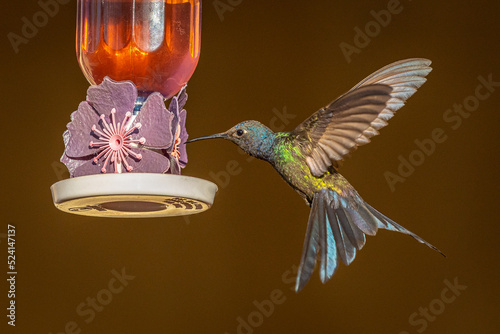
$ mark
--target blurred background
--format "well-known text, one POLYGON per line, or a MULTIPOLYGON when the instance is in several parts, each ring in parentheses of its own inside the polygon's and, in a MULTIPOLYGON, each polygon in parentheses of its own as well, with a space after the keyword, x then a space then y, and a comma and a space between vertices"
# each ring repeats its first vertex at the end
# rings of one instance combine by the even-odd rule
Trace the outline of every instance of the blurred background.
POLYGON ((340 169, 368 203, 444 251, 446 259, 407 236, 382 230, 376 237, 368 237, 366 245, 349 268, 342 266, 326 285, 322 285, 316 272, 301 294, 291 291, 301 252, 309 210, 300 197, 267 164, 242 155, 233 144, 223 141, 199 142, 188 147, 189 163, 183 174, 211 180, 220 186, 213 207, 207 212, 186 218, 117 220, 84 217, 59 212, 53 205, 49 186, 69 175, 58 161, 64 149, 62 135, 71 114, 85 97, 88 84, 75 59, 75 2, 59 0, 58 12, 33 36, 18 46, 17 53, 7 37, 10 32, 21 35, 24 17, 31 19, 42 8, 36 0, 1 2, 2 132, 0 256, 2 268, 0 332, 11 333, 372 333, 498 333, 499 218, 498 197, 499 180, 498 137, 500 89, 500 59, 499 55, 500 3, 492 1, 441 2, 400 0, 344 1, 244 1, 228 0, 204 1, 201 59, 188 87, 187 128, 191 137, 220 132, 247 118, 291 130, 313 112, 321 108, 378 68, 397 60, 413 57, 430 58, 434 69, 427 82, 371 144, 359 149, 340 169), (7 224, 16 225, 16 327, 7 326, 7 224), (410 174, 398 175, 401 161, 420 154, 416 142, 430 139, 435 129, 442 129, 445 138, 410 174), (394 10, 389 21, 364 42, 355 37, 388 6, 394 10), (387 181, 388 173, 401 177, 397 183, 387 181), (465 103, 462 114, 452 111, 465 103))

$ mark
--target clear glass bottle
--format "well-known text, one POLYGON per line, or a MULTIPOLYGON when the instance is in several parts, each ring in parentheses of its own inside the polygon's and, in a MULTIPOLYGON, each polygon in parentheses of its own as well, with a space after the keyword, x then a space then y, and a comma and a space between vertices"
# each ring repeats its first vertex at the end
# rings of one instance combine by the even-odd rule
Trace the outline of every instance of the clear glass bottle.
POLYGON ((152 92, 158 91, 168 98, 176 94, 192 75, 199 60, 201 39, 201 0, 78 0, 76 40, 77 59, 84 75, 91 84, 100 84, 106 75, 114 80, 131 80, 138 87, 140 99, 144 99, 152 92))

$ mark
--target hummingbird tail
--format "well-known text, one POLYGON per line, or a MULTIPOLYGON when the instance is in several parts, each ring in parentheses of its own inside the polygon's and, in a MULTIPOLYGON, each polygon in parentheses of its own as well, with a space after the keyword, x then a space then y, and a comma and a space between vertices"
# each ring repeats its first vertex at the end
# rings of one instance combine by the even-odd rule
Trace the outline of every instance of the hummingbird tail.
POLYGON ((340 258, 345 265, 349 265, 354 260, 357 251, 363 247, 366 240, 365 235, 375 235, 379 228, 395 231, 410 235, 418 241, 443 254, 435 247, 417 235, 396 223, 369 205, 356 193, 350 197, 345 197, 330 189, 324 189, 314 194, 304 244, 302 256, 297 276, 295 290, 299 293, 309 280, 314 270, 319 252, 320 264, 320 280, 325 284, 334 274, 338 268, 340 258))

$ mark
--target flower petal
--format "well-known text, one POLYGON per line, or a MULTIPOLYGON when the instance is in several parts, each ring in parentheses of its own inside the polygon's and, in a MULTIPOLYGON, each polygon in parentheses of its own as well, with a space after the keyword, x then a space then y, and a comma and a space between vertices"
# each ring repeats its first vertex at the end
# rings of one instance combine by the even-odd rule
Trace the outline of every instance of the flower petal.
POLYGON ((172 144, 173 138, 171 130, 173 114, 168 111, 164 103, 163 96, 159 93, 154 93, 149 96, 139 112, 135 120, 135 123, 141 123, 141 127, 138 134, 146 139, 145 146, 147 147, 160 149, 170 147, 172 144))
POLYGON ((186 125, 185 127, 187 113, 185 109, 184 109, 180 112, 179 117, 179 119, 181 130, 180 136, 181 142, 178 149, 180 154, 179 163, 182 169, 185 167, 188 161, 188 157, 186 147, 186 142, 189 136, 186 129, 186 125))
MULTIPOLYGON (((92 159, 84 161, 84 163, 78 165, 75 169, 73 175, 73 177, 78 177, 82 176, 89 175, 101 174, 101 169, 102 161, 98 161, 98 164, 94 163, 92 159)), ((108 164, 107 168, 109 172, 113 172, 114 170, 114 166, 112 167, 108 164)))
POLYGON ((171 130, 172 138, 173 138, 171 146, 168 147, 167 150, 168 153, 172 153, 174 150, 175 146, 175 142, 177 133, 177 131, 180 121, 178 105, 177 101, 177 97, 173 97, 170 104, 169 109, 169 110, 172 114, 173 118, 172 117, 171 130))
POLYGON ((115 108, 117 119, 124 119, 126 112, 132 112, 134 108, 137 95, 137 90, 134 84, 130 81, 122 81, 118 82, 105 77, 102 83, 98 85, 94 85, 88 88, 87 93, 87 102, 100 114, 110 115, 111 109, 115 108))
POLYGON ((172 97, 168 110, 175 115, 172 124, 172 133, 175 137, 175 131, 176 133, 177 126, 179 123, 179 115, 180 113, 187 101, 188 96, 186 92, 187 83, 182 88, 181 90, 176 96, 172 97))
MULTIPOLYGON (((129 165, 133 167, 132 173, 163 173, 170 168, 170 163, 169 159, 153 151, 145 149, 137 149, 137 148, 132 151, 142 154, 142 159, 138 160, 130 156, 126 156, 126 160, 129 165)), ((101 169, 104 163, 104 159, 100 159, 97 164, 90 160, 83 161, 83 163, 75 164, 73 175, 73 177, 88 175, 99 174, 101 173, 101 169)), ((114 173, 116 166, 115 162, 109 161, 106 167, 107 173, 114 173)), ((122 164, 122 173, 128 173, 125 164, 122 164)))
POLYGON ((98 115, 92 107, 86 102, 81 102, 77 110, 71 114, 71 122, 67 124, 67 130, 63 135, 66 146, 65 152, 68 157, 82 157, 95 154, 96 150, 89 147, 89 143, 94 138, 91 134, 93 125, 97 124, 99 120, 98 115))
POLYGON ((181 167, 179 162, 175 157, 171 156, 170 157, 170 168, 168 172, 169 174, 180 175, 181 175, 181 167))
POLYGON ((169 105, 168 110, 175 115, 178 115, 179 109, 179 105, 178 101, 177 96, 173 96, 175 97, 172 97, 169 105))
POLYGON ((186 103, 188 98, 188 94, 186 92, 187 84, 185 84, 177 95, 178 109, 181 110, 183 109, 186 103))
POLYGON ((163 173, 167 171, 170 167, 170 163, 169 159, 162 155, 154 151, 146 149, 133 149, 135 153, 139 153, 143 156, 141 160, 137 160, 133 158, 127 158, 127 163, 133 167, 133 172, 142 173, 163 173))
MULTIPOLYGON (((70 177, 76 177, 75 172, 77 168, 78 168, 89 161, 91 160, 89 159, 81 158, 77 159, 73 159, 64 154, 64 152, 60 160, 62 163, 66 165, 70 174, 70 177)), ((93 173, 90 174, 94 174, 96 173, 95 169, 93 173)))

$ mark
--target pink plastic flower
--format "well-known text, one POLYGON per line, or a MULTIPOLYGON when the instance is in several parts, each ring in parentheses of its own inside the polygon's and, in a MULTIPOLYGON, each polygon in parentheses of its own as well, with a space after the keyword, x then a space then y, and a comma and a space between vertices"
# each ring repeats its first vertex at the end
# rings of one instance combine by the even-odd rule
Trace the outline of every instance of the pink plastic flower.
POLYGON ((188 161, 186 149, 186 143, 188 136, 185 125, 186 119, 186 110, 183 109, 188 97, 186 91, 186 86, 184 86, 178 94, 179 95, 172 97, 168 110, 173 113, 173 117, 171 129, 173 138, 172 145, 162 152, 170 159, 170 168, 169 172, 172 174, 181 174, 181 168, 185 167, 188 161))
MULTIPOLYGON (((166 109, 163 97, 160 93, 154 93, 149 96, 142 106, 137 116, 133 115, 137 92, 135 85, 130 81, 116 82, 106 77, 100 85, 92 86, 87 90, 87 100, 81 103, 78 108, 71 116, 71 120, 63 136, 66 148, 61 160, 68 168, 72 177, 111 172, 118 173, 127 172, 164 173, 168 171, 171 165, 169 157, 160 152, 167 150, 174 146, 173 121, 176 115, 166 109)), ((177 122, 175 126, 177 132, 177 122)))
POLYGON ((144 137, 137 139, 131 139, 132 133, 141 128, 141 123, 137 123, 130 129, 131 117, 131 112, 127 112, 122 123, 116 123, 115 117, 116 111, 113 107, 111 111, 111 117, 112 123, 108 124, 107 125, 104 114, 100 117, 105 127, 100 132, 94 124, 92 128, 92 132, 100 136, 98 142, 90 141, 89 146, 92 148, 96 148, 100 149, 100 153, 92 161, 97 164, 101 156, 105 161, 101 171, 102 173, 106 173, 106 167, 111 157, 111 162, 117 162, 117 164, 124 164, 126 168, 130 173, 134 168, 126 161, 129 156, 138 160, 142 160, 142 155, 133 152, 134 144, 144 144, 146 141, 144 137))

